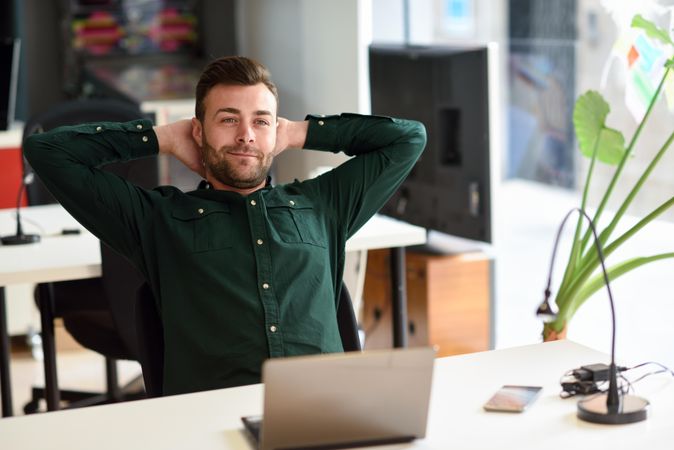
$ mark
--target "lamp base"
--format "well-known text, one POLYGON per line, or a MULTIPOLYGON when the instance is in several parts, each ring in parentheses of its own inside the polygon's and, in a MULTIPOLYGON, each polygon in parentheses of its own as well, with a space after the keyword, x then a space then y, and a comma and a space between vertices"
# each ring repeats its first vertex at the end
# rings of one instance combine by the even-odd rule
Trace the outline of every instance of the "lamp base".
POLYGON ((589 422, 603 424, 627 424, 642 421, 647 418, 649 402, 640 397, 629 395, 621 396, 621 403, 617 412, 609 411, 607 405, 607 394, 601 394, 578 402, 577 407, 577 415, 579 419, 589 422))
POLYGON ((23 234, 17 235, 7 236, 0 238, 2 245, 22 245, 27 244, 36 243, 40 241, 40 236, 35 234, 23 234))

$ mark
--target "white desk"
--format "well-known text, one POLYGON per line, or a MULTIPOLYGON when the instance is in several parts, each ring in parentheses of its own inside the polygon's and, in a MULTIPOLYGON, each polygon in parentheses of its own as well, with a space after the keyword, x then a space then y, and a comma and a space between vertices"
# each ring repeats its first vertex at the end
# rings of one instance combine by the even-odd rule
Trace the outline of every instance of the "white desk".
MULTIPOLYGON (((78 235, 60 235, 61 231, 65 228, 83 229, 59 204, 26 208, 22 209, 22 222, 25 233, 38 233, 42 235, 41 243, 16 246, 0 246, 0 382, 3 417, 12 414, 11 384, 9 366, 9 345, 8 341, 5 293, 5 286, 23 283, 37 283, 89 278, 100 276, 101 270, 100 253, 98 241, 94 236, 85 231, 78 235)), ((16 232, 15 209, 2 209, 0 213, 0 234, 7 235, 16 232)), ((56 385, 56 371, 54 358, 45 357, 45 368, 49 367, 49 374, 45 373, 48 386, 56 385)), ((53 323, 47 329, 43 319, 43 332, 53 333, 53 323)), ((53 346, 53 339, 45 339, 42 344, 53 346)), ((53 355, 52 350, 45 348, 45 355, 53 355)))
MULTIPOLYGON (((674 378, 670 375, 656 375, 636 384, 637 393, 651 401, 650 418, 643 422, 625 426, 603 426, 581 422, 576 417, 576 399, 559 399, 559 376, 568 369, 595 362, 608 362, 608 356, 569 341, 557 342, 437 359, 435 368, 427 438, 409 444, 375 448, 412 449, 547 449, 632 449, 637 448, 660 449, 671 448, 674 436, 671 420, 674 415, 674 378), (507 383, 540 385, 544 388, 539 399, 524 414, 486 413, 481 406, 497 388, 507 383)), ((207 392, 6 419, 0 421, 0 435, 3 447, 15 450, 30 449, 153 449, 252 450, 243 432, 239 417, 259 413, 262 409, 263 385, 254 385, 207 392)))
POLYGON ((17 148, 21 146, 21 142, 23 130, 23 127, 20 125, 9 130, 0 131, 0 150, 7 148, 17 148))
MULTIPOLYGON (((0 246, 0 286, 7 286, 12 284, 49 282, 99 277, 101 273, 101 261, 98 240, 88 232, 59 205, 47 205, 23 208, 21 212, 24 232, 42 234, 42 241, 36 244, 13 246, 0 246), (79 235, 61 235, 63 228, 82 230, 79 235)), ((0 214, 0 234, 8 235, 16 232, 15 209, 1 209, 0 214)))
MULTIPOLYGON (((3 416, 11 415, 12 407, 9 374, 9 357, 4 294, 4 286, 20 283, 41 283, 76 279, 93 278, 101 275, 101 260, 98 240, 83 228, 59 205, 48 205, 31 207, 22 209, 23 226, 26 233, 38 232, 44 236, 40 243, 20 246, 0 246, 0 379, 2 390, 3 416), (77 228, 82 230, 80 235, 59 235, 63 228, 77 228)), ((382 216, 375 216, 347 242, 346 251, 394 247, 401 248, 409 245, 424 244, 426 236, 424 229, 382 216)), ((16 228, 13 209, 0 210, 0 235, 13 234, 16 228)), ((54 366, 53 375, 46 374, 47 384, 56 383, 54 366)), ((404 301, 394 300, 399 305, 405 305, 404 301)), ((45 355, 51 354, 47 349, 45 355)))

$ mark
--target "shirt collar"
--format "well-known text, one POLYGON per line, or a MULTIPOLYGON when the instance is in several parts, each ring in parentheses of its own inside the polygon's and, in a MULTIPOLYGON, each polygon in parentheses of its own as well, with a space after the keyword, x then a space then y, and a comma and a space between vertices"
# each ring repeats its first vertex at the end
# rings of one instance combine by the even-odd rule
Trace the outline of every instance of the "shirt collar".
MULTIPOLYGON (((213 188, 212 184, 208 181, 204 179, 202 179, 199 183, 197 187, 197 190, 213 190, 213 188)), ((269 174, 266 178, 265 184, 263 188, 267 188, 272 187, 272 178, 269 174)))

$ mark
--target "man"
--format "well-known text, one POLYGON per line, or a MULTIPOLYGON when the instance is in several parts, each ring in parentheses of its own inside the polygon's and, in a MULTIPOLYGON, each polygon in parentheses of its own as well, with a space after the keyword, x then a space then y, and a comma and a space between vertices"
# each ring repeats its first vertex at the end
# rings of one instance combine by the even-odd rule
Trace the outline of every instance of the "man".
POLYGON ((265 67, 244 57, 226 57, 214 61, 204 70, 196 89, 196 118, 153 128, 147 119, 124 123, 97 123, 61 128, 29 137, 24 148, 26 157, 51 192, 72 215, 97 236, 134 263, 145 276, 157 299, 165 332, 164 394, 173 394, 260 382, 262 360, 271 357, 342 351, 336 320, 336 303, 343 270, 345 241, 385 203, 412 168, 425 146, 425 130, 419 122, 345 114, 328 117, 311 117, 297 122, 277 117, 278 95, 265 67), (113 162, 159 154, 171 154, 208 181, 206 188, 184 194, 173 186, 144 190, 98 167, 113 162), (274 156, 289 148, 340 152, 355 156, 337 168, 315 179, 272 187, 267 177, 274 156))

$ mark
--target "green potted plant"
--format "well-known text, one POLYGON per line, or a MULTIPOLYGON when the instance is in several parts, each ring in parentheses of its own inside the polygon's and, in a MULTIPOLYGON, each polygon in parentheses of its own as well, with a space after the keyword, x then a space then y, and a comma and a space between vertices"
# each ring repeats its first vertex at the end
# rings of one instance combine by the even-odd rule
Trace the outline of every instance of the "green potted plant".
MULTIPOLYGON (((584 186, 580 208, 585 210, 594 167, 597 161, 616 166, 615 171, 594 214, 593 221, 598 226, 599 220, 644 127, 661 93, 664 84, 674 67, 674 56, 666 61, 663 75, 644 115, 627 147, 622 133, 605 125, 610 110, 609 105, 597 91, 589 91, 578 98, 574 107, 573 121, 580 152, 591 159, 584 186)), ((546 341, 565 336, 567 324, 587 299, 604 286, 604 277, 599 269, 600 264, 590 229, 583 217, 579 217, 575 230, 572 247, 562 281, 558 289, 555 300, 558 311, 555 320, 544 325, 543 336, 546 341)), ((674 195, 640 220, 620 236, 613 236, 616 227, 630 205, 674 139, 674 130, 667 138, 617 210, 607 226, 598 231, 601 244, 607 258, 621 245, 674 204, 674 195)), ((671 252, 633 258, 613 264, 608 261, 609 280, 613 280, 628 272, 651 262, 674 257, 674 248, 671 252)), ((631 25, 644 31, 648 36, 674 48, 674 42, 667 31, 659 28, 641 16, 636 14, 631 25)))

